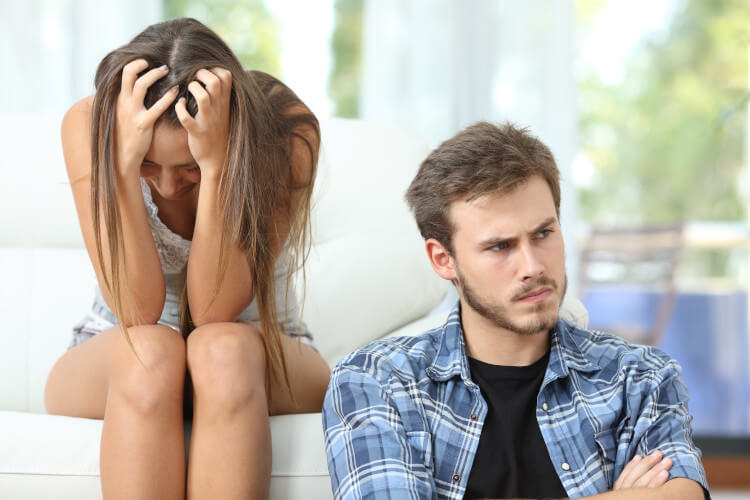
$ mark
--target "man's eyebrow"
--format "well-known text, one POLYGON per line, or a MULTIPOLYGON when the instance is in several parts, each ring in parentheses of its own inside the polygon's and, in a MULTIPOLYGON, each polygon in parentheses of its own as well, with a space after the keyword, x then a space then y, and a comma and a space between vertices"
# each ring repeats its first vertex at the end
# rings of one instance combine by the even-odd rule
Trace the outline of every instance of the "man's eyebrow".
POLYGON ((479 242, 478 247, 482 248, 495 246, 500 244, 509 243, 515 241, 518 237, 493 237, 486 239, 479 242))
POLYGON ((532 233, 536 233, 553 224, 557 221, 557 217, 550 217, 546 219, 533 230, 532 233))
MULTIPOLYGON (((479 242, 478 246, 483 248, 488 247, 494 246, 500 244, 511 243, 519 238, 515 236, 507 237, 498 236, 500 237, 491 237, 486 239, 479 242)), ((558 219, 555 217, 550 217, 546 219, 532 230, 531 233, 536 233, 555 223, 558 219)))

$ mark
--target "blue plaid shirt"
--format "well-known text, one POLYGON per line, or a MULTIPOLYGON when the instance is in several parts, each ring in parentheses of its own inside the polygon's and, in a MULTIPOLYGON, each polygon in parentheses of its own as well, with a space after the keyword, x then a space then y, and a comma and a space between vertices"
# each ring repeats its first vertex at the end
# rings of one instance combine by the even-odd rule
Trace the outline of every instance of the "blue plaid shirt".
MULTIPOLYGON (((336 499, 463 499, 488 407, 477 385, 471 380, 460 321, 460 308, 457 304, 443 326, 416 337, 404 337, 377 341, 348 355, 335 366, 324 404, 323 418, 328 466, 336 499)), ((569 497, 587 496, 608 491, 629 460, 636 454, 646 455, 657 449, 673 460, 670 477, 687 477, 708 488, 698 450, 692 442, 687 390, 681 380, 681 369, 677 362, 656 348, 632 345, 613 335, 579 329, 561 319, 552 333, 550 359, 537 399, 536 417, 554 467, 569 497)))

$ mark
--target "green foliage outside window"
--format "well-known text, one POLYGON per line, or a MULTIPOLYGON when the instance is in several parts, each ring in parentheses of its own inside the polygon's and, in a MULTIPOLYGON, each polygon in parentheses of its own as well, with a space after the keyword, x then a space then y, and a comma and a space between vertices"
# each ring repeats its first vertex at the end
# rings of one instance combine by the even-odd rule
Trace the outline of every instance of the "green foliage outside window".
MULTIPOLYGON (((282 69, 280 63, 281 43, 279 22, 269 10, 265 0, 164 0, 164 10, 166 17, 194 17, 214 30, 227 42, 246 68, 265 71, 283 80, 282 69)), ((334 105, 333 115, 345 117, 357 117, 359 113, 360 70, 363 0, 334 0, 335 27, 331 38, 332 68, 329 76, 328 91, 334 105)))
POLYGON ((280 62, 281 44, 279 23, 268 9, 264 0, 164 0, 164 11, 167 18, 182 17, 193 17, 210 27, 226 42, 238 57, 245 68, 263 71, 283 79, 280 62))
MULTIPOLYGON (((746 219, 747 193, 743 191, 748 88, 748 50, 750 46, 750 7, 746 0, 677 1, 673 17, 666 33, 644 41, 632 51, 628 59, 622 61, 626 76, 616 84, 606 84, 592 71, 582 75, 578 88, 579 130, 581 146, 596 168, 591 184, 580 191, 580 215, 586 220, 596 222, 633 223, 657 223, 692 220, 736 221, 746 219)), ((594 0, 577 0, 578 29, 583 35, 604 3, 594 0)))
POLYGON ((359 95, 361 84, 361 59, 363 6, 364 0, 335 0, 334 4, 335 18, 335 25, 332 37, 332 49, 333 57, 332 68, 329 80, 329 95, 333 99, 335 108, 333 113, 337 116, 355 118, 359 116, 359 95))

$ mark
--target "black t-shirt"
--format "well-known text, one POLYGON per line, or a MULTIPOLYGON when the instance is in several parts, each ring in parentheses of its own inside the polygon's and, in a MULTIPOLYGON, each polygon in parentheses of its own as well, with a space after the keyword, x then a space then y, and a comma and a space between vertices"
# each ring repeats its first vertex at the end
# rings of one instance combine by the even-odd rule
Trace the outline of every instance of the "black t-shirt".
POLYGON ((479 386, 488 406, 488 412, 485 419, 464 499, 485 498, 563 498, 567 495, 554 469, 536 419, 537 397, 549 359, 549 352, 530 366, 514 367, 493 365, 469 358, 469 364, 472 378, 479 386))

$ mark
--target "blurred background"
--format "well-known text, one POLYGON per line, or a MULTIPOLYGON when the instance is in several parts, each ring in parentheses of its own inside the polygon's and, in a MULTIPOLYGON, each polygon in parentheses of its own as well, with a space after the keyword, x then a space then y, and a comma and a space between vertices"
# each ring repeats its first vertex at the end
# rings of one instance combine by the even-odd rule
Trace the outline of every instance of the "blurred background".
POLYGON ((569 290, 581 298, 589 309, 591 326, 616 333, 637 342, 656 344, 680 361, 691 398, 694 432, 708 453, 750 455, 750 345, 748 331, 750 268, 748 217, 750 210, 750 131, 749 116, 750 4, 745 0, 542 0, 510 1, 488 0, 109 0, 32 0, 25 2, 2 0, 0 7, 0 66, 3 74, 0 115, 62 114, 73 102, 93 92, 93 75, 100 58, 152 23, 179 16, 197 17, 224 38, 248 68, 264 70, 284 80, 320 117, 337 116, 405 126, 433 147, 475 120, 512 121, 527 126, 553 150, 563 175, 562 221, 566 237, 569 290))

